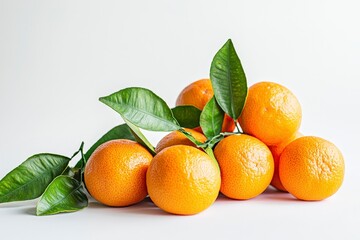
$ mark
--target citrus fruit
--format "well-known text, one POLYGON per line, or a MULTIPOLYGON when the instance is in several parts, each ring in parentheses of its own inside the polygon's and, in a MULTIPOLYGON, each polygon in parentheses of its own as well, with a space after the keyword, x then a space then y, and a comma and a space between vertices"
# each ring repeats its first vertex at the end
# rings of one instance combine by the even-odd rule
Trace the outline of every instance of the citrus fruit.
MULTIPOLYGON (((201 110, 204 108, 208 101, 212 98, 214 94, 210 79, 201 79, 194 82, 185 87, 180 93, 176 101, 176 106, 185 105, 191 105, 201 110)), ((234 131, 235 127, 235 123, 231 117, 225 114, 225 115, 222 127, 222 132, 230 132, 234 131)), ((201 128, 199 127, 194 129, 201 132, 201 128)))
POLYGON ((342 183, 344 175, 344 160, 340 151, 333 143, 318 137, 305 136, 298 139, 286 146, 280 157, 279 170, 280 179, 286 190, 297 198, 304 200, 322 200, 334 194, 340 187, 342 183))
POLYGON ((247 97, 244 108, 239 118, 240 125, 244 132, 257 138, 269 146, 278 144, 288 139, 299 129, 301 123, 302 113, 300 104, 294 94, 289 90, 280 84, 269 82, 260 82, 253 85, 249 88, 247 97))
POLYGON ((237 199, 250 199, 260 194, 268 187, 273 176, 274 168, 274 164, 272 154, 266 145, 254 137, 244 134, 239 135, 234 135, 227 137, 219 142, 214 151, 215 156, 219 164, 221 171, 221 193, 230 198, 237 199))
POLYGON ((269 146, 269 148, 272 153, 274 161, 274 174, 272 180, 270 184, 276 188, 281 191, 287 192, 280 180, 279 173, 279 162, 280 156, 285 147, 290 143, 296 139, 303 136, 300 132, 296 132, 291 138, 286 140, 286 141, 280 143, 280 144, 272 146, 269 146))
POLYGON ((126 206, 134 204, 141 201, 147 196, 146 181, 146 172, 153 156, 143 147, 139 144, 133 141, 121 139, 122 140, 111 140, 99 146, 90 157, 85 167, 84 178, 85 184, 90 194, 98 201, 109 206, 126 206))
POLYGON ((201 110, 203 109, 206 104, 212 97, 214 95, 213 90, 210 79, 201 79, 199 80, 194 82, 185 87, 181 92, 178 97, 176 101, 176 106, 183 105, 192 105, 201 110))
MULTIPOLYGON (((186 145, 195 147, 195 144, 188 139, 184 134, 179 131, 176 130, 168 134, 159 141, 155 149, 155 152, 158 153, 165 148, 170 146, 177 145, 186 145)), ((196 131, 191 129, 185 128, 185 130, 189 133, 197 140, 203 143, 207 140, 205 136, 202 134, 196 131)))
POLYGON ((173 214, 188 215, 199 213, 209 207, 216 199, 218 195, 220 187, 220 172, 216 161, 211 159, 206 153, 194 147, 182 145, 176 145, 165 148, 154 157, 148 169, 146 178, 149 195, 152 201, 160 208, 165 211, 173 214))

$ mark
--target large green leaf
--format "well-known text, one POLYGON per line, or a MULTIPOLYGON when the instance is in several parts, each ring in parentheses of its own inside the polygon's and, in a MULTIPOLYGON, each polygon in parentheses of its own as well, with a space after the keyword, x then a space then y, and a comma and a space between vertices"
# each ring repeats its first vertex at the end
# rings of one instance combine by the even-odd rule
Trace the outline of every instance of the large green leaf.
POLYGON ((54 178, 62 173, 66 168, 70 160, 68 157, 46 153, 35 155, 29 158, 20 165, 6 175, 0 182, 0 203, 33 199, 39 197, 54 178))
POLYGON ((180 127, 167 104, 158 96, 148 89, 134 87, 124 89, 105 97, 101 97, 99 100, 113 109, 120 114, 123 118, 140 128, 153 131, 171 131, 179 129, 180 127))
POLYGON ((147 149, 153 156, 157 153, 155 153, 155 149, 154 147, 142 133, 138 127, 134 125, 130 122, 125 119, 124 120, 128 125, 129 126, 131 131, 137 142, 147 149))
POLYGON ((200 119, 200 125, 203 132, 208 139, 210 139, 217 135, 221 133, 224 116, 224 112, 220 107, 216 101, 214 97, 213 96, 205 106, 201 114, 200 119))
POLYGON ((246 100, 247 92, 247 84, 246 77, 239 58, 237 54, 230 38, 216 54, 211 64, 210 75, 215 97, 218 103, 223 110, 231 117, 236 120, 240 115, 244 106, 246 100))
POLYGON ((189 105, 185 105, 181 106, 178 106, 172 109, 173 114, 176 119, 180 125, 181 127, 190 128, 195 128, 200 126, 200 118, 201 110, 193 106, 189 105))
POLYGON ((61 175, 54 179, 47 188, 41 197, 37 205, 36 209, 36 213, 38 216, 43 215, 48 215, 66 212, 72 212, 77 211, 84 208, 88 206, 88 200, 83 187, 81 183, 75 179, 68 176, 61 175))

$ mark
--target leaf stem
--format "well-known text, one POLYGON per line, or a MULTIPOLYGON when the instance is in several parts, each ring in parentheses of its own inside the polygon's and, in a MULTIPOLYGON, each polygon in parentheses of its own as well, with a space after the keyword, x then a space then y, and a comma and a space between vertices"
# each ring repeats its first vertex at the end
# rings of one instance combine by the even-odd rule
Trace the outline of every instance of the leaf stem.
POLYGON ((81 161, 80 176, 80 183, 84 182, 83 181, 83 175, 85 168, 85 166, 87 162, 87 160, 84 154, 83 150, 84 142, 82 142, 82 143, 79 150, 81 154, 81 161))
POLYGON ((238 132, 241 133, 240 127, 237 121, 235 120, 234 119, 234 123, 238 132))
POLYGON ((70 159, 73 159, 77 154, 83 150, 84 143, 83 140, 78 150, 74 153, 70 159))
POLYGON ((204 145, 205 144, 201 142, 194 138, 191 133, 187 132, 184 128, 179 128, 178 131, 180 131, 182 133, 191 141, 198 147, 203 147, 204 145))

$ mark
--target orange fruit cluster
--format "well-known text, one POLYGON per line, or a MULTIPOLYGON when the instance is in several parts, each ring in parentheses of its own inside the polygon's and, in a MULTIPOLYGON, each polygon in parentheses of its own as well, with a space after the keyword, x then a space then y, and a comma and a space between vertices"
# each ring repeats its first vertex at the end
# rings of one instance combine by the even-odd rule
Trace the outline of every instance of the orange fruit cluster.
MULTIPOLYGON (((288 192, 297 198, 303 200, 322 200, 334 194, 341 186, 344 175, 344 159, 338 148, 328 141, 318 137, 304 136, 299 132, 302 116, 300 103, 292 92, 280 84, 269 82, 259 82, 250 87, 244 108, 238 120, 243 133, 233 132, 236 124, 229 116, 225 115, 222 132, 231 132, 214 147, 213 157, 197 147, 180 131, 171 132, 159 141, 155 149, 154 157, 138 143, 127 140, 114 140, 101 145, 91 156, 85 168, 84 179, 90 194, 101 203, 111 206, 126 206, 134 204, 149 196, 155 205, 167 212, 182 215, 196 214, 208 208, 216 199, 219 192, 232 199, 251 199, 262 193, 270 184, 281 191, 288 192)), ((209 79, 203 79, 192 83, 182 90, 177 99, 176 105, 192 105, 202 110, 214 94, 209 79)), ((198 141, 203 143, 208 139, 197 129, 184 129, 198 141)))

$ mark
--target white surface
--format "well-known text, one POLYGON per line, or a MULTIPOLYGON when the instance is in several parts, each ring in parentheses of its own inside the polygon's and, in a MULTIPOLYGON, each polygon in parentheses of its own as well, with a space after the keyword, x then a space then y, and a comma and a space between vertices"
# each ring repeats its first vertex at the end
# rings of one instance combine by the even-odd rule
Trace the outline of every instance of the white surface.
MULTIPOLYGON (((208 76, 210 63, 214 54, 228 38, 232 38, 242 61, 250 85, 259 81, 276 81, 290 88, 298 96, 303 108, 303 121, 301 130, 304 134, 321 136, 335 143, 343 152, 346 162, 345 182, 339 192, 329 199, 319 202, 296 201, 287 194, 278 194, 270 191, 250 201, 232 201, 222 198, 206 211, 195 216, 182 217, 165 214, 148 202, 127 208, 106 208, 92 202, 89 208, 76 213, 44 217, 34 217, 35 201, 0 205, 1 236, 11 239, 47 239, 50 233, 53 240, 68 237, 82 239, 127 239, 131 237, 152 239, 191 238, 296 239, 360 239, 358 224, 360 220, 359 153, 359 99, 360 59, 359 4, 357 0, 331 1, 195 1, 22 1, 0 0, 0 178, 31 155, 40 152, 50 152, 71 155, 83 139, 88 147, 102 134, 121 121, 117 114, 99 102, 97 98, 129 86, 148 87, 161 96, 172 106, 180 90, 190 82, 208 76)), ((147 132, 147 136, 155 144, 161 135, 147 132)))

